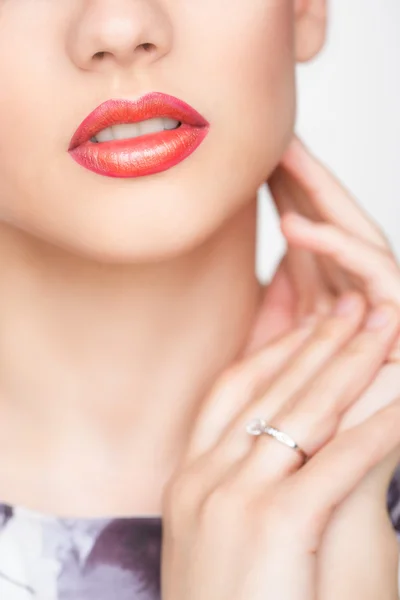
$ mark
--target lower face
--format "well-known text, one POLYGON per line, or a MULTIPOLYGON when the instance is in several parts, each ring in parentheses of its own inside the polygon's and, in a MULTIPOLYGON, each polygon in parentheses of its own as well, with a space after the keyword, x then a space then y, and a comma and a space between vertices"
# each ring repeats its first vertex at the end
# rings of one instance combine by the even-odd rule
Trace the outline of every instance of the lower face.
MULTIPOLYGON (((292 134, 295 113, 292 0, 203 0, 193 3, 182 0, 155 0, 151 3, 124 1, 107 5, 99 0, 62 2, 20 0, 16 2, 0 2, 0 71, 3 77, 0 92, 0 179, 1 183, 0 218, 15 228, 84 256, 110 261, 145 261, 179 254, 200 243, 218 229, 225 220, 254 199, 257 189, 273 170, 292 134), (156 162, 155 168, 118 171, 93 168, 95 161, 81 161, 69 151, 70 141, 81 122, 97 107, 109 99, 133 100, 151 92, 161 92, 187 103, 207 121, 209 127, 190 145, 156 162), (142 43, 153 44, 151 53, 137 47, 142 43)), ((156 138, 136 138, 140 164, 156 138)))

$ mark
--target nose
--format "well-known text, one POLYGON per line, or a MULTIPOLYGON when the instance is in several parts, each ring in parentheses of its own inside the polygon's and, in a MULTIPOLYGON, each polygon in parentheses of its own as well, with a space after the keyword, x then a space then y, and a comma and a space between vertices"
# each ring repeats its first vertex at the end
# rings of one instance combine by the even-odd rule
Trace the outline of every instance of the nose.
POLYGON ((172 41, 172 28, 170 20, 160 4, 160 0, 82 0, 78 12, 70 26, 67 37, 67 49, 72 61, 80 68, 84 70, 105 71, 119 66, 125 68, 139 62, 148 64, 157 60, 169 52, 172 41))

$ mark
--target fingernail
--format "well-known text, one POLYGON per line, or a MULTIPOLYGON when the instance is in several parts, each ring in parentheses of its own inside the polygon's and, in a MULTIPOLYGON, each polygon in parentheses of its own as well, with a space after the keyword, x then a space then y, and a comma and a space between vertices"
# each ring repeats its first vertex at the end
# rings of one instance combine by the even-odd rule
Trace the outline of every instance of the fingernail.
POLYGON ((366 328, 369 330, 374 330, 381 329, 385 327, 390 324, 393 319, 394 315, 394 309, 391 307, 380 307, 372 312, 368 318, 366 324, 366 328))
POLYGON ((340 298, 335 307, 333 313, 338 316, 347 316, 353 313, 358 308, 359 304, 358 299, 353 295, 345 295, 340 298))

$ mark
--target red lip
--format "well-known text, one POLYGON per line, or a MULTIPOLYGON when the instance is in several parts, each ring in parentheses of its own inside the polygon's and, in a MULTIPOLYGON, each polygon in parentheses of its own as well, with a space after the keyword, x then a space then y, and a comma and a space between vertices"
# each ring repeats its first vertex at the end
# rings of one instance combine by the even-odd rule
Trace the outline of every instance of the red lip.
POLYGON ((94 110, 81 124, 72 138, 68 150, 73 159, 84 167, 99 174, 114 177, 135 177, 153 174, 172 167, 191 154, 201 143, 208 133, 210 123, 194 109, 184 102, 172 96, 157 92, 153 92, 133 101, 125 99, 107 101, 94 110), (135 138, 99 143, 92 142, 91 139, 102 130, 117 124, 134 123, 158 117, 171 118, 181 122, 181 126, 176 129, 147 134, 135 138))

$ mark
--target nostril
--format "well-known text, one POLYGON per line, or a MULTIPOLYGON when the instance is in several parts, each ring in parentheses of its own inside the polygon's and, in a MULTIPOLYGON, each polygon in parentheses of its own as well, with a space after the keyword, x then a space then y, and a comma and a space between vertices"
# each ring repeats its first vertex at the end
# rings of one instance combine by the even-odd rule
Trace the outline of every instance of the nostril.
MULTIPOLYGON (((137 49, 141 49, 145 52, 150 52, 156 49, 155 45, 151 43, 144 43, 137 46, 137 49)), ((99 61, 100 60, 104 59, 107 54, 111 54, 109 53, 111 52, 102 51, 95 53, 93 56, 94 59, 99 61)))
POLYGON ((156 48, 155 47, 154 44, 150 43, 144 43, 139 46, 139 47, 143 48, 144 51, 149 52, 156 48))

